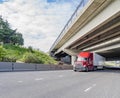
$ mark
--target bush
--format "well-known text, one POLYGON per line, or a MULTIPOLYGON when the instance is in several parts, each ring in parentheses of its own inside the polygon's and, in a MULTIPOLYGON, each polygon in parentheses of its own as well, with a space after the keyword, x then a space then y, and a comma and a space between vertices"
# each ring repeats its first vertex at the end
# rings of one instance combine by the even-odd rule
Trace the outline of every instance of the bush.
POLYGON ((9 56, 11 57, 6 56, 4 57, 3 57, 2 61, 5 62, 16 62, 17 58, 15 57, 9 56))
POLYGON ((40 61, 38 57, 34 54, 30 53, 25 53, 23 56, 23 61, 26 63, 42 63, 42 61, 40 61))
POLYGON ((34 50, 32 47, 26 48, 19 46, 8 44, 4 44, 3 47, 0 48, 0 61, 9 62, 14 62, 19 61, 27 63, 33 63, 48 64, 57 64, 55 60, 45 53, 38 50, 34 50))
POLYGON ((6 53, 5 49, 1 46, 0 47, 0 61, 2 61, 4 57, 6 54, 6 53))
POLYGON ((33 53, 34 52, 32 46, 29 46, 28 49, 29 52, 33 53))
POLYGON ((46 54, 42 52, 36 51, 35 52, 36 56, 39 57, 39 60, 42 61, 43 64, 57 64, 57 63, 53 58, 46 54))

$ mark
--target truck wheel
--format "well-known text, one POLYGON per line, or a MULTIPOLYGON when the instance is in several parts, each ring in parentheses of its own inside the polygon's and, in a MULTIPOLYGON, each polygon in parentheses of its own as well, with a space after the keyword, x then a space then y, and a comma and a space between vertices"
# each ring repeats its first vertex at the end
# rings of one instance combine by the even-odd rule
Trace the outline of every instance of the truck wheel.
POLYGON ((74 70, 75 73, 77 70, 74 70))
POLYGON ((77 71, 76 68, 73 68, 73 71, 76 72, 77 71))
POLYGON ((94 71, 98 70, 97 69, 97 67, 94 67, 94 71))

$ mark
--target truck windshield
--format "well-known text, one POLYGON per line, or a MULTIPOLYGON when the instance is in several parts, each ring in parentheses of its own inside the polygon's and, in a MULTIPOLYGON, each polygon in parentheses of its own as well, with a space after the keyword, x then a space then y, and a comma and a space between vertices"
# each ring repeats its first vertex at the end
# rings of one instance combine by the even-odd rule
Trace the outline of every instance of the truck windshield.
POLYGON ((86 61, 87 59, 88 58, 78 57, 77 61, 86 61))

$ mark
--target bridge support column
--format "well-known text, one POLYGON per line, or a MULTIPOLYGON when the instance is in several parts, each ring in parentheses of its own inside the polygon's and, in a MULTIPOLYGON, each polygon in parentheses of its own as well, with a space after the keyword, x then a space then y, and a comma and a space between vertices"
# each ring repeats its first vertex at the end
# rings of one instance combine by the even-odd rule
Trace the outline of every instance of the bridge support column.
POLYGON ((75 56, 71 56, 71 64, 74 65, 74 61, 75 62, 77 57, 75 56))

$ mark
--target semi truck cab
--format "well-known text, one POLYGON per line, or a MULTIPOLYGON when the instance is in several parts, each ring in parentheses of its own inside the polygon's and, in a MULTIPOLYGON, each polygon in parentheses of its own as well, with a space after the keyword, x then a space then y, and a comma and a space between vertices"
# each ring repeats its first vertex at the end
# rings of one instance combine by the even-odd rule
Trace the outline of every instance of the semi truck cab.
POLYGON ((103 62, 104 58, 101 56, 95 53, 87 52, 80 52, 77 57, 77 59, 74 64, 73 69, 75 71, 83 71, 96 70, 98 66, 101 66, 100 63, 103 62))

